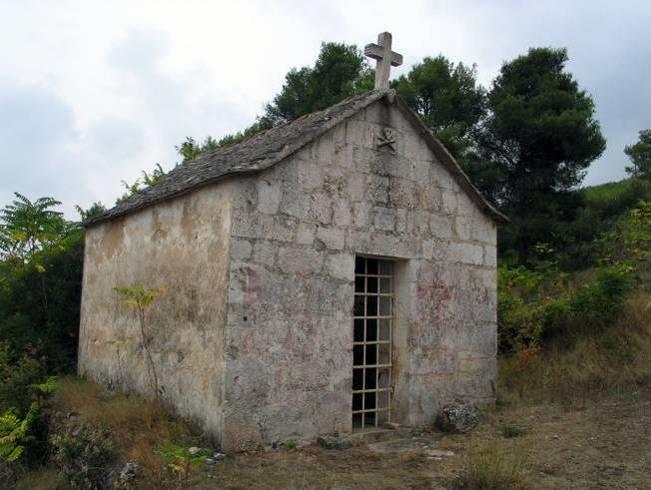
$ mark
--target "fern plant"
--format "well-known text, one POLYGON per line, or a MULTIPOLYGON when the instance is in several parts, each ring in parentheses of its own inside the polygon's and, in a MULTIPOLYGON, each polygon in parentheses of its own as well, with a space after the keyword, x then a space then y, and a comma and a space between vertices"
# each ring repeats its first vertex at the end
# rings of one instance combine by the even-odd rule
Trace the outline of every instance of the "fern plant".
POLYGON ((15 409, 10 409, 4 412, 0 417, 0 461, 11 463, 17 461, 22 455, 27 445, 34 441, 35 437, 30 434, 30 430, 39 413, 40 409, 38 403, 33 402, 24 418, 19 417, 15 409))

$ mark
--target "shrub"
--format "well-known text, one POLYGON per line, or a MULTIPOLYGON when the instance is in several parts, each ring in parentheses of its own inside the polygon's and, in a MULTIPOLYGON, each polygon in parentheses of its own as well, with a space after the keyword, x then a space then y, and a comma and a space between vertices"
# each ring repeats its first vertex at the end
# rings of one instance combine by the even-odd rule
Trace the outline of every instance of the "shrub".
POLYGON ((26 412, 29 408, 33 398, 33 390, 30 386, 44 379, 45 369, 40 361, 26 354, 18 356, 11 350, 7 342, 0 343, 0 413, 12 408, 16 408, 20 413, 26 412))
POLYGON ((173 471, 187 486, 192 471, 205 463, 210 453, 209 449, 194 447, 188 447, 183 445, 173 444, 169 444, 171 445, 160 447, 159 452, 165 460, 169 469, 173 471))
POLYGON ((114 393, 110 396, 105 396, 105 387, 70 376, 62 379, 60 388, 52 399, 52 409, 64 413, 74 412, 78 414, 79 422, 103 428, 110 433, 121 460, 137 462, 140 467, 139 476, 145 481, 163 481, 170 478, 162 455, 158 450, 162 447, 168 447, 174 443, 189 446, 207 446, 207 441, 202 440, 200 427, 193 427, 188 421, 173 416, 152 400, 148 400, 133 394, 114 393))
POLYGON ((515 352, 537 346, 555 343, 569 347, 581 336, 595 333, 614 323, 617 316, 622 310, 633 285, 632 268, 626 265, 618 264, 598 270, 593 279, 581 283, 575 279, 575 283, 570 282, 568 276, 552 268, 545 271, 530 271, 521 267, 516 269, 499 268, 498 321, 499 345, 501 353, 515 352))
POLYGON ((638 390, 640 385, 651 380, 651 359, 648 354, 651 349, 651 298, 646 295, 637 295, 627 301, 608 328, 597 330, 595 334, 578 336, 570 347, 558 342, 544 350, 533 348, 523 350, 511 355, 502 356, 499 362, 499 374, 500 396, 508 399, 514 397, 531 402, 559 402, 570 405, 588 398, 595 398, 605 394, 632 392, 638 390))
POLYGON ((109 480, 111 466, 116 459, 116 452, 108 432, 88 424, 82 424, 71 431, 61 434, 56 434, 51 437, 51 443, 54 449, 53 460, 70 484, 71 488, 98 489, 109 487, 109 480))
POLYGON ((471 454, 468 465, 460 483, 457 487, 466 490, 490 490, 521 489, 525 487, 525 481, 526 473, 524 461, 521 455, 509 453, 499 448, 492 448, 481 452, 471 454))
POLYGON ((78 334, 83 256, 83 233, 77 232, 64 240, 56 247, 39 252, 36 258, 30 263, 17 265, 8 261, 0 263, 0 340, 8 343, 14 352, 27 353, 44 363, 48 372, 58 374, 74 370, 75 365, 78 334))

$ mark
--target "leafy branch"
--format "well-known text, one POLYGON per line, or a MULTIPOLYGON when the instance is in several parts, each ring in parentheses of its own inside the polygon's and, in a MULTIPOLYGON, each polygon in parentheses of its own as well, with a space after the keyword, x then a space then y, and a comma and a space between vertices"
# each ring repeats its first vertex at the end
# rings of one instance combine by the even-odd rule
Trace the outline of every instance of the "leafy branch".
POLYGON ((160 396, 158 376, 153 358, 151 349, 152 339, 150 329, 147 320, 147 312, 156 297, 166 290, 159 288, 148 289, 140 285, 133 285, 129 287, 117 287, 113 288, 119 295, 125 298, 122 303, 134 309, 137 315, 142 346, 147 360, 151 386, 158 401, 160 396))

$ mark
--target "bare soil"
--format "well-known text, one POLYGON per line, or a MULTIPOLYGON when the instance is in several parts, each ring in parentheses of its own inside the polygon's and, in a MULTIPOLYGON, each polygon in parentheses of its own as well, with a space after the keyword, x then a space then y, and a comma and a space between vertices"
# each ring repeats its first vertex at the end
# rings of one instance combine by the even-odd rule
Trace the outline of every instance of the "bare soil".
POLYGON ((651 389, 647 387, 631 395, 610 397, 597 401, 587 401, 571 407, 548 405, 506 407, 485 413, 481 426, 469 434, 447 435, 433 432, 422 435, 432 440, 435 448, 454 452, 453 456, 434 458, 425 450, 395 453, 377 453, 364 446, 343 450, 328 450, 313 446, 296 449, 283 449, 229 456, 209 469, 199 487, 214 488, 249 489, 254 488, 277 489, 347 489, 450 488, 458 485, 474 455, 486 450, 499 448, 522 459, 525 470, 523 479, 527 488, 609 488, 643 489, 651 488, 651 389), (509 438, 503 437, 504 426, 522 428, 525 434, 509 438))

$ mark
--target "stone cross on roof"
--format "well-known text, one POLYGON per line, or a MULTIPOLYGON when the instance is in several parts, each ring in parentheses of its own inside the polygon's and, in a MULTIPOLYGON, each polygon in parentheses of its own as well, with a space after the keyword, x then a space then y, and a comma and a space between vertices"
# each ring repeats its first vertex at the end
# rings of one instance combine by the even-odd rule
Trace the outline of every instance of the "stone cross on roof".
POLYGON ((396 53, 391 50, 392 44, 392 35, 388 32, 383 32, 378 35, 378 40, 377 44, 372 43, 365 46, 364 53, 367 57, 377 60, 375 74, 375 89, 389 89, 389 84, 390 66, 400 66, 403 62, 403 58, 401 54, 396 53))

